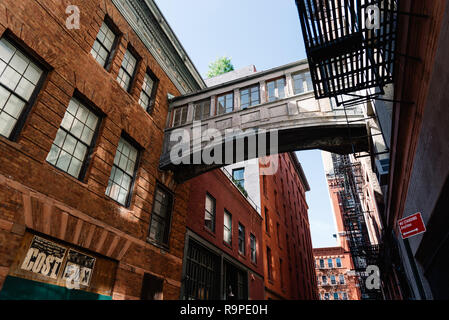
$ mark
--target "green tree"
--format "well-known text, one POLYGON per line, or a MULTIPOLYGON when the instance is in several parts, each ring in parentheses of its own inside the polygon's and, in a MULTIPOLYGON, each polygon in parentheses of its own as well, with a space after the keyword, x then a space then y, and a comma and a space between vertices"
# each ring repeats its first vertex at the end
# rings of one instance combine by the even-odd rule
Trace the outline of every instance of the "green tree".
POLYGON ((210 63, 209 66, 209 70, 206 77, 210 78, 229 72, 234 70, 234 66, 232 65, 231 60, 230 58, 224 56, 224 57, 219 58, 215 61, 210 63))

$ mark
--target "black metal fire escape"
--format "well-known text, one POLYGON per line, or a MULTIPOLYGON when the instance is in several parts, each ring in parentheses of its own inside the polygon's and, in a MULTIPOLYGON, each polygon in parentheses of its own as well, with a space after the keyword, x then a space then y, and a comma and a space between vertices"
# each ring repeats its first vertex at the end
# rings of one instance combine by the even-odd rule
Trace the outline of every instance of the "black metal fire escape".
POLYGON ((365 221, 364 210, 361 202, 361 198, 363 194, 363 178, 361 172, 361 164, 358 162, 351 162, 350 157, 346 155, 333 155, 334 176, 330 177, 339 183, 341 189, 338 194, 342 209, 342 214, 345 231, 345 237, 348 243, 354 265, 354 271, 357 278, 363 299, 373 299, 377 300, 382 298, 381 291, 367 287, 367 277, 369 276, 366 272, 367 267, 371 265, 378 265, 379 249, 379 245, 372 245, 368 233, 365 221))

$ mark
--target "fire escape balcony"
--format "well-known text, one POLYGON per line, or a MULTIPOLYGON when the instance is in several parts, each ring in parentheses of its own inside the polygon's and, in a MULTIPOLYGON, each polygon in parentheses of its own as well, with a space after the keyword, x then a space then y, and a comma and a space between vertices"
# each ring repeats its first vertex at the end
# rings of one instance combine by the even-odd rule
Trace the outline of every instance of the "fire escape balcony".
POLYGON ((308 59, 316 98, 330 98, 353 93, 365 89, 377 88, 382 93, 385 85, 393 82, 394 53, 397 34, 397 0, 296 0, 308 59))

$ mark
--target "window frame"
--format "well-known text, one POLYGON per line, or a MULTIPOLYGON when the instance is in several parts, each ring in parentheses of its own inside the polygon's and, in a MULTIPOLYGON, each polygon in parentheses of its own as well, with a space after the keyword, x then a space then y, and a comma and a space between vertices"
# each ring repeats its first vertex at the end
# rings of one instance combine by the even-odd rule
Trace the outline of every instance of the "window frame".
POLYGON ((213 217, 212 222, 212 229, 207 226, 206 223, 206 218, 204 215, 204 227, 209 231, 213 233, 215 233, 216 225, 216 198, 211 195, 211 194, 207 192, 206 195, 204 203, 205 207, 204 210, 204 214, 206 214, 206 212, 213 217), (212 199, 213 205, 213 215, 207 211, 206 205, 207 199, 208 197, 212 199))
POLYGON ((239 90, 240 96, 240 109, 243 110, 247 109, 251 107, 256 106, 261 104, 261 95, 260 84, 255 84, 242 88, 239 90), (242 91, 245 91, 243 90, 248 90, 248 92, 249 102, 247 107, 243 108, 242 99, 242 91), (254 104, 253 105, 252 96, 252 91, 250 90, 257 87, 258 101, 258 103, 254 104))
MULTIPOLYGON (((105 196, 109 199, 126 208, 129 208, 131 205, 133 194, 135 182, 140 165, 141 155, 144 149, 128 134, 124 131, 122 131, 119 141, 123 138, 125 140, 132 146, 137 150, 137 154, 136 159, 134 171, 131 182, 129 190, 125 204, 122 204, 105 193, 105 196)), ((112 173, 112 169, 115 165, 114 163, 112 166, 110 175, 108 179, 109 184, 109 180, 112 173)), ((117 142, 116 151, 117 153, 118 144, 117 142)), ((114 157, 115 159, 115 155, 114 153, 114 157)))
POLYGON ((287 84, 285 76, 279 76, 281 77, 274 78, 266 81, 266 95, 267 103, 275 102, 286 98, 287 97, 287 93, 286 90, 287 84), (275 96, 274 94, 275 99, 274 100, 270 100, 269 89, 269 83, 271 83, 272 81, 275 85, 275 89, 274 87, 275 92, 275 96), (281 79, 285 82, 284 83, 283 89, 284 95, 283 97, 279 97, 279 88, 277 85, 278 80, 282 80, 281 79))
POLYGON ((238 253, 245 256, 246 254, 246 230, 245 226, 241 223, 239 221, 238 226, 238 253), (240 247, 241 245, 241 240, 243 244, 243 249, 242 251, 240 247), (242 231, 242 236, 244 237, 241 237, 241 229, 242 231))
POLYGON ((216 108, 215 109, 215 115, 223 115, 234 112, 235 107, 235 103, 234 99, 235 99, 234 95, 234 91, 228 91, 230 92, 223 93, 219 95, 216 96, 215 103, 216 108), (220 97, 225 97, 224 101, 225 101, 225 105, 224 110, 225 112, 221 113, 219 113, 219 106, 218 101, 220 97), (229 96, 227 95, 232 95, 232 110, 228 112, 226 112, 226 111, 227 107, 226 102, 227 101, 226 96, 229 96))
POLYGON ((250 259, 252 263, 257 264, 257 240, 256 236, 252 233, 250 233, 250 259), (252 245, 252 244, 254 243, 254 249, 252 245), (253 256, 253 252, 254 254, 254 259, 253 256))
POLYGON ((342 267, 341 258, 337 257, 339 258, 336 258, 336 266, 337 268, 341 268, 342 267))
POLYGON ((140 104, 140 94, 138 103, 144 110, 150 114, 153 112, 156 101, 157 92, 160 80, 157 77, 152 71, 150 68, 147 68, 144 77, 147 75, 153 81, 153 85, 151 93, 151 96, 147 96, 149 95, 141 88, 141 93, 145 94, 149 99, 149 104, 145 107, 140 104))
MULTIPOLYGON (((42 73, 28 101, 26 101, 22 111, 8 137, 0 134, 1 137, 11 141, 16 142, 25 125, 27 119, 31 111, 37 100, 38 96, 41 91, 46 80, 52 68, 36 53, 23 42, 8 30, 7 30, 1 35, 0 40, 4 39, 16 48, 16 50, 20 50, 32 62, 42 70, 42 73)), ((3 85, 0 85, 11 94, 13 94, 22 101, 24 100, 11 90, 3 85)))
POLYGON ((212 106, 211 99, 209 98, 205 98, 207 99, 204 99, 193 102, 193 121, 201 121, 207 119, 211 117, 211 112, 212 106), (209 103, 209 112, 206 117, 204 114, 204 109, 205 103, 209 103), (200 106, 200 119, 196 119, 196 111, 198 106, 200 106))
POLYGON ((240 185, 243 189, 245 186, 245 168, 243 167, 239 168, 237 168, 232 170, 232 177, 236 183, 240 185), (240 172, 238 171, 243 171, 243 178, 241 179, 236 179, 234 175, 235 172, 240 172), (240 181, 244 181, 243 182, 241 185, 240 181))
MULTIPOLYGON (((122 34, 119 29, 115 24, 112 19, 108 14, 104 18, 102 23, 105 23, 108 28, 114 33, 115 37, 111 49, 111 51, 105 50, 109 52, 105 60, 105 64, 102 67, 108 72, 110 72, 112 67, 112 62, 117 52, 118 45, 120 42, 120 38, 122 34)), ((101 24, 100 27, 97 32, 97 34, 94 40, 94 44, 92 44, 91 48, 92 50, 93 46, 97 40, 101 27, 101 24)), ((100 64, 96 58, 91 55, 94 60, 99 64, 100 64)), ((103 48, 106 49, 103 44, 99 41, 98 41, 103 48)))
MULTIPOLYGON (((161 183, 156 181, 155 191, 153 197, 153 201, 149 226, 148 230, 147 241, 157 246, 161 246, 165 249, 169 249, 170 238, 171 230, 171 226, 173 214, 175 197, 173 192, 161 183), (166 230, 167 243, 159 242, 155 239, 150 238, 151 226, 152 226, 153 216, 156 199, 156 192, 158 189, 170 196, 170 200, 168 204, 169 210, 170 215, 168 221, 166 221, 167 225, 166 226, 166 230)), ((156 216, 160 217, 157 213, 156 216)))
POLYGON ((232 246, 232 215, 229 211, 225 209, 224 211, 223 220, 223 240, 227 245, 232 246), (228 230, 230 234, 230 238, 231 238, 229 242, 225 240, 225 230, 228 230), (230 219, 230 227, 228 228, 225 223, 226 219, 225 220, 226 215, 228 215, 230 219))
POLYGON ((185 125, 187 123, 188 111, 188 105, 181 105, 183 106, 174 107, 172 111, 172 116, 171 127, 177 127, 185 125), (181 120, 179 124, 175 124, 176 112, 179 110, 181 110, 181 116, 180 120, 181 120), (182 122, 182 110, 185 109, 185 122, 182 122))
POLYGON ((328 258, 327 260, 328 268, 330 268, 330 269, 334 268, 333 263, 333 259, 332 258, 328 258))
POLYGON ((131 93, 134 86, 136 80, 136 76, 140 67, 141 60, 142 60, 140 56, 134 48, 129 44, 128 44, 123 57, 116 80, 119 84, 121 88, 125 90, 126 92, 131 93), (123 69, 123 64, 125 57, 126 52, 129 52, 136 61, 132 76, 127 71, 124 67, 123 69), (118 80, 119 74, 120 74, 120 70, 123 70, 130 78, 130 80, 127 88, 126 89, 121 86, 118 80))
POLYGON ((306 71, 306 72, 301 71, 292 74, 293 90, 293 94, 296 95, 304 94, 309 93, 314 91, 311 75, 310 71, 306 71), (300 78, 302 82, 302 87, 303 91, 299 92, 296 91, 295 84, 296 83, 295 78, 296 76, 300 76, 300 78), (308 78, 310 78, 310 83, 312 84, 312 88, 309 88, 308 78), (304 85, 304 83, 306 83, 307 91, 304 85))
POLYGON ((268 246, 266 246, 266 250, 267 256, 266 254, 267 260, 267 271, 268 279, 269 281, 273 281, 273 272, 272 259, 272 255, 271 248, 268 246))
MULTIPOLYGON (((87 174, 90 164, 91 166, 92 156, 97 145, 97 141, 100 134, 100 129, 103 121, 106 115, 82 94, 76 90, 71 99, 75 99, 85 107, 91 112, 96 115, 98 119, 97 123, 92 139, 91 144, 87 147, 87 151, 81 167, 80 172, 78 177, 76 177, 56 166, 46 160, 46 163, 50 165, 56 169, 82 182, 86 182, 87 174)), ((72 136, 83 144, 86 145, 81 140, 73 136, 73 134, 68 131, 64 128, 62 128, 62 120, 57 130, 61 129, 68 134, 72 136)), ((56 135, 54 140, 53 138, 52 147, 56 137, 56 135)), ((67 111, 68 105, 66 108, 66 113, 67 111)), ((47 157, 50 152, 49 150, 47 157)))

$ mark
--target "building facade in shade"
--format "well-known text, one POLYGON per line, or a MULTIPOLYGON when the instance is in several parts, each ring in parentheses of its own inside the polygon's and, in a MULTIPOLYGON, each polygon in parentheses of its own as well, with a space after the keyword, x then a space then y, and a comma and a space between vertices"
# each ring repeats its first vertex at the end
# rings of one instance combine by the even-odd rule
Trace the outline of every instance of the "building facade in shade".
POLYGON ((168 106, 167 94, 180 95, 204 88, 205 85, 153 1, 123 1, 107 0, 83 1, 78 4, 81 15, 80 29, 66 29, 66 8, 62 2, 22 0, 19 6, 16 1, 4 0, 0 4, 0 201, 0 297, 30 299, 178 299, 180 294, 182 265, 189 185, 176 185, 171 174, 158 170, 168 106))
POLYGON ((184 254, 181 299, 218 300, 260 300, 264 298, 262 235, 262 218, 257 211, 254 204, 243 191, 244 177, 236 181, 226 169, 216 169, 191 180, 191 191, 188 204, 187 227, 184 254))
POLYGON ((341 247, 330 247, 326 248, 313 248, 319 295, 320 300, 360 300, 361 295, 357 279, 353 271, 354 267, 350 253, 345 249, 341 247))
POLYGON ((377 182, 377 178, 371 168, 369 160, 356 159, 350 155, 337 155, 326 152, 322 152, 323 161, 337 232, 336 236, 338 245, 350 256, 351 262, 361 293, 361 297, 365 299, 378 299, 382 296, 379 290, 372 290, 366 287, 366 268, 371 265, 378 265, 379 245, 382 228, 380 217, 374 195, 374 190, 380 193, 380 188, 377 182))
POLYGON ((259 160, 252 160, 227 166, 227 170, 232 173, 234 180, 238 181, 240 177, 244 177, 244 190, 256 199, 256 205, 263 219, 263 225, 262 229, 263 241, 261 248, 264 259, 264 282, 266 299, 317 299, 316 281, 310 233, 310 227, 307 212, 308 208, 305 197, 305 192, 310 190, 308 183, 301 166, 294 153, 284 153, 259 160), (277 171, 272 175, 260 175, 264 166, 269 163, 276 163, 277 171))

